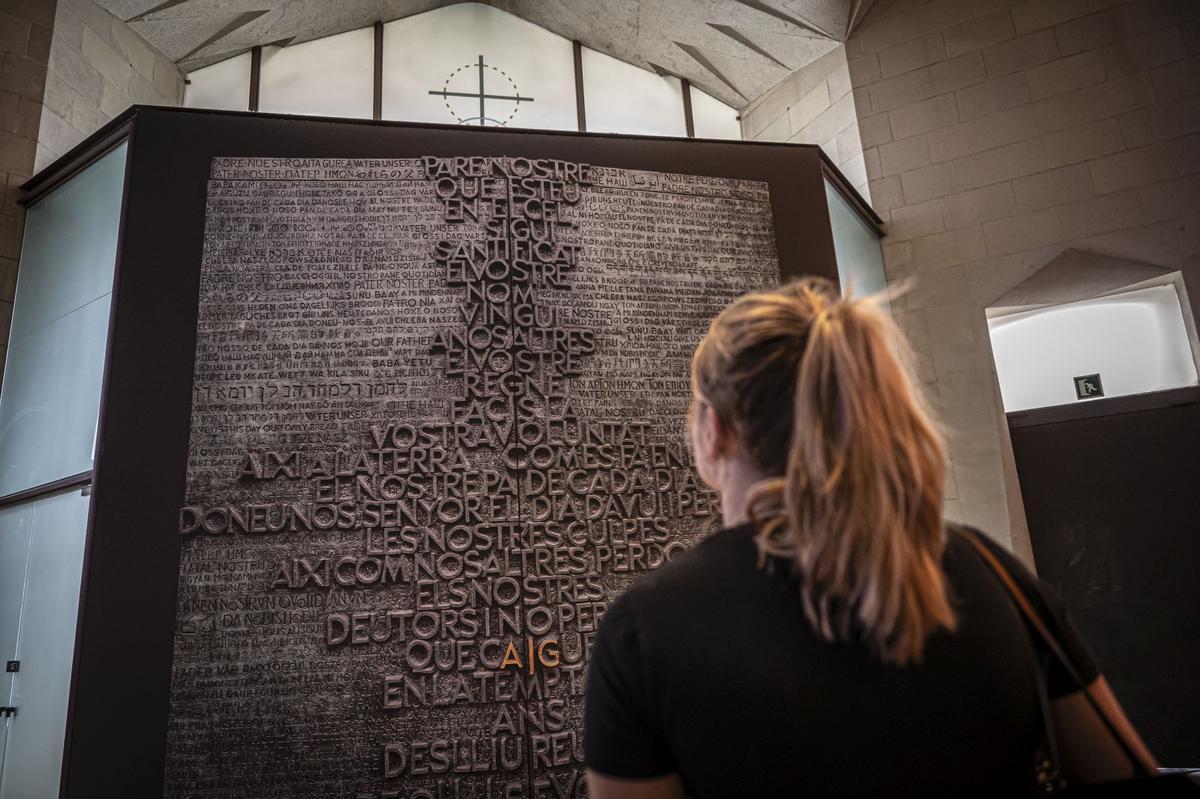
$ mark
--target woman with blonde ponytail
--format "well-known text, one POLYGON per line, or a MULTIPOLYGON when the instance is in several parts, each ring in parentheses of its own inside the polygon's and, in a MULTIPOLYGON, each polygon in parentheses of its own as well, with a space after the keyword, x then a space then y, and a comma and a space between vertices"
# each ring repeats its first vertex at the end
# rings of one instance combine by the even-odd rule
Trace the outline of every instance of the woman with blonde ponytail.
MULTIPOLYGON (((1031 796, 1045 733, 1043 709, 1052 716, 1062 766, 1076 781, 1111 779, 1131 771, 1131 764, 1062 669, 1049 666, 1035 674, 1033 644, 1004 589, 963 534, 943 521, 946 448, 910 379, 905 341, 873 299, 843 299, 829 281, 808 279, 739 299, 715 318, 692 360, 693 405, 688 424, 695 465, 702 479, 720 494, 725 529, 640 580, 607 610, 593 649, 585 691, 585 754, 592 798, 756 797, 1031 796)), ((1056 595, 997 545, 985 545, 1031 596, 1095 697, 1133 733, 1056 595)), ((1138 761, 1154 762, 1138 741, 1138 761)))

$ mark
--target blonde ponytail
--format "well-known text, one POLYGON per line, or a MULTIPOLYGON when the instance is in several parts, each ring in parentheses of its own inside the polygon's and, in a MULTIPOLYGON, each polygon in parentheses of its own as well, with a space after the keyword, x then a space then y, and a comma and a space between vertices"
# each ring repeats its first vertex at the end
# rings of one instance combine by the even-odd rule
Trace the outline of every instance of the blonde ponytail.
POLYGON ((945 448, 914 390, 907 370, 903 338, 888 316, 870 299, 842 299, 829 281, 806 279, 773 291, 745 296, 718 315, 692 361, 694 387, 731 426, 748 455, 768 474, 783 475, 760 484, 750 496, 750 516, 758 522, 760 554, 790 559, 800 575, 803 608, 814 629, 827 640, 863 639, 886 661, 901 665, 920 661, 929 637, 939 629, 954 629, 955 619, 940 561, 946 535, 942 514, 945 448))

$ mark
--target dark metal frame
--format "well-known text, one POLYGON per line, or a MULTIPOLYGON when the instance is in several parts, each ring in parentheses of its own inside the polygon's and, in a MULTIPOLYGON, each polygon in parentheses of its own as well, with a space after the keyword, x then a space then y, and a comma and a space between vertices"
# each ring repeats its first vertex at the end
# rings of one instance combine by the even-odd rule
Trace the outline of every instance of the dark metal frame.
POLYGON ((1200 403, 1200 386, 1187 387, 1130 395, 1098 398, 1074 403, 1010 412, 1005 415, 1010 428, 1023 428, 1151 410, 1200 403))
POLYGON ((373 82, 373 120, 382 120, 382 95, 384 24, 381 20, 374 23, 373 82))
POLYGON ((79 487, 83 487, 91 483, 94 472, 90 469, 82 472, 5 495, 0 498, 0 509, 18 505, 79 487))
POLYGON ((686 78, 681 78, 681 83, 683 106, 686 134, 687 138, 695 138, 695 132, 692 103, 691 88, 690 80, 686 78))
POLYGON ((548 157, 579 157, 585 144, 591 163, 768 180, 772 187, 775 223, 785 278, 799 269, 835 277, 836 266, 822 176, 839 175, 815 146, 778 143, 684 140, 676 137, 519 130, 272 114, 133 106, 21 187, 26 205, 49 192, 123 140, 129 140, 97 439, 93 499, 89 512, 63 760, 62 796, 151 795, 162 778, 179 547, 174 536, 146 534, 173 525, 183 494, 181 465, 186 459, 196 319, 176 312, 194 306, 203 229, 203 176, 212 154, 356 154, 365 157, 394 157, 419 150, 433 154, 460 154, 464 147, 485 154, 544 154, 548 157), (127 739, 111 738, 114 720, 128 731, 127 739), (812 214, 808 224, 796 224, 797 212, 812 214), (138 486, 139 502, 129 501, 129 486, 138 486))
POLYGON ((261 66, 262 46, 254 46, 251 51, 250 77, 249 86, 248 111, 257 112, 259 109, 260 88, 261 76, 261 66))
POLYGON ((70 179, 130 136, 134 114, 130 108, 96 131, 21 186, 22 194, 18 201, 21 206, 29 206, 70 179))
POLYGON ((575 39, 572 44, 573 48, 574 79, 576 98, 578 131, 587 132, 582 57, 582 43, 575 39))

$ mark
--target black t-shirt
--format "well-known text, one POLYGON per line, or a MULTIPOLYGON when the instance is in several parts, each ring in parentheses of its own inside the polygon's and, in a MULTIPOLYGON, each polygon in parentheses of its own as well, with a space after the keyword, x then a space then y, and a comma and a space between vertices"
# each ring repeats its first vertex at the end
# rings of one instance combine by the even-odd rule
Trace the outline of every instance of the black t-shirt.
MULTIPOLYGON (((613 777, 644 778, 678 772, 692 797, 1029 796, 1035 752, 1043 736, 1030 637, 1000 582, 960 533, 952 533, 943 557, 959 628, 930 638, 922 664, 903 668, 885 664, 862 642, 828 643, 815 634, 803 613, 796 578, 782 561, 769 571, 758 567, 753 528, 748 525, 721 531, 657 571, 643 577, 613 603, 603 618, 590 661, 585 707, 585 756, 588 767, 613 777)), ((1099 672, 1058 597, 1008 553, 992 543, 991 548, 1030 597, 1087 682, 1099 672)), ((1047 682, 1052 698, 1076 690, 1067 676, 1051 666, 1047 682)))

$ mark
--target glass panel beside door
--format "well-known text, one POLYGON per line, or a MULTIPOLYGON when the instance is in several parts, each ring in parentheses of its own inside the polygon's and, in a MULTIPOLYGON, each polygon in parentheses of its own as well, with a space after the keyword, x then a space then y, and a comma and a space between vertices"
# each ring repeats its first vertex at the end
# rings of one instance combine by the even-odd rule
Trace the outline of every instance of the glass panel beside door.
POLYGON ((127 144, 122 142, 27 207, 6 363, 0 390, 0 666, 0 799, 40 799, 59 795, 90 501, 90 486, 103 381, 124 183, 127 144))
POLYGON ((90 498, 79 488, 0 509, 0 658, 6 669, 0 673, 0 705, 7 709, 0 716, 0 799, 25 799, 58 796, 75 640, 84 547, 90 498))

